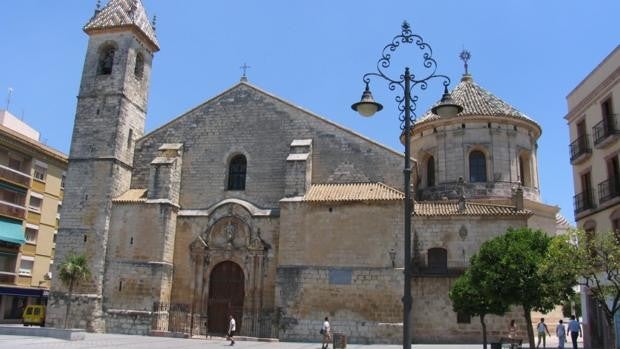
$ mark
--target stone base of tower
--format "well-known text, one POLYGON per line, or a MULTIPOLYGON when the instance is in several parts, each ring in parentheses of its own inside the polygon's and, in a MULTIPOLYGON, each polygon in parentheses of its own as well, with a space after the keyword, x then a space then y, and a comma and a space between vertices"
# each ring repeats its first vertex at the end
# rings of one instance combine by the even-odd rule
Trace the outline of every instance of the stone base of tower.
MULTIPOLYGON (((71 307, 66 326, 68 328, 77 328, 84 329, 89 332, 106 332, 105 316, 102 307, 102 296, 94 294, 73 294, 71 298, 71 307)), ((47 308, 46 319, 46 326, 51 327, 61 328, 65 327, 65 319, 68 301, 68 294, 61 292, 50 292, 47 308)))
POLYGON ((147 311, 126 310, 114 309, 108 309, 105 313, 106 319, 105 323, 106 327, 105 331, 109 333, 114 333, 134 335, 149 335, 152 330, 152 326, 154 319, 153 312, 147 311))

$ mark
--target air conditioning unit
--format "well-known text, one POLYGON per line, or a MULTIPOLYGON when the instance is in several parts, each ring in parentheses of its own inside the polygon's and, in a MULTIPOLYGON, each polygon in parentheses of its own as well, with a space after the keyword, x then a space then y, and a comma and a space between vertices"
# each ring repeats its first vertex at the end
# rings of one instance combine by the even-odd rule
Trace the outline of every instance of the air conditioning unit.
POLYGON ((51 280, 52 278, 52 272, 46 272, 48 273, 44 274, 44 280, 51 280))

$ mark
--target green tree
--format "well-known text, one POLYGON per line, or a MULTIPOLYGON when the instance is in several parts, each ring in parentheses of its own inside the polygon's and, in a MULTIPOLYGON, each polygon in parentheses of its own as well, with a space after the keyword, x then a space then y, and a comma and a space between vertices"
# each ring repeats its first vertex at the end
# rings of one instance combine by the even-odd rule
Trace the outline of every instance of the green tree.
POLYGON ((79 282, 87 280, 91 274, 90 270, 87 264, 87 258, 83 255, 70 255, 59 265, 59 278, 64 285, 68 288, 68 297, 66 310, 64 324, 64 328, 67 328, 67 326, 72 300, 73 289, 79 282))
POLYGON ((550 247, 544 270, 549 274, 554 274, 558 277, 571 277, 579 284, 588 288, 593 298, 605 315, 605 319, 610 329, 610 337, 606 347, 615 348, 616 338, 614 328, 614 316, 620 308, 620 249, 619 236, 612 232, 589 234, 579 230, 573 230, 564 235, 556 237, 550 247))
POLYGON ((449 292, 449 296, 452 302, 453 310, 458 313, 463 313, 472 316, 479 316, 482 329, 483 348, 487 349, 487 332, 485 318, 487 314, 503 315, 508 311, 509 305, 501 300, 485 297, 476 286, 472 283, 470 271, 468 270, 463 275, 458 278, 449 292))
POLYGON ((489 301, 503 302, 522 307, 525 320, 529 344, 532 349, 535 345, 531 319, 531 311, 547 312, 553 309, 556 304, 560 304, 568 299, 574 292, 572 288, 573 280, 554 279, 555 274, 545 274, 541 269, 551 240, 543 231, 534 231, 527 227, 517 229, 510 229, 503 235, 484 242, 480 250, 471 260, 471 276, 472 282, 489 301))

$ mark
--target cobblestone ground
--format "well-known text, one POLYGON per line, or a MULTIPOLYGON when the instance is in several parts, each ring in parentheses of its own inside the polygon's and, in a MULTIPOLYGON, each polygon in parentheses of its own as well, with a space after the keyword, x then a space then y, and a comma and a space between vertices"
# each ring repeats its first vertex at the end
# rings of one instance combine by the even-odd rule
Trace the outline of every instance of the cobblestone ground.
MULTIPOLYGON (((230 347, 229 342, 222 338, 212 338, 207 340, 203 338, 185 339, 107 334, 93 334, 87 333, 84 341, 67 341, 44 337, 14 336, 0 335, 0 349, 14 349, 18 348, 37 349, 54 349, 58 348, 79 349, 134 349, 162 349, 166 348, 179 349, 210 349, 230 347)), ((237 340, 233 348, 272 349, 320 349, 320 343, 266 342, 243 340, 237 340)), ((482 349, 482 344, 452 345, 437 345, 413 344, 412 349, 482 349)), ((403 348, 399 345, 370 345, 348 344, 347 349, 390 349, 403 348)), ((547 343, 547 348, 557 348, 557 338, 550 338, 547 343)), ((566 348, 573 348, 568 342, 566 348)))

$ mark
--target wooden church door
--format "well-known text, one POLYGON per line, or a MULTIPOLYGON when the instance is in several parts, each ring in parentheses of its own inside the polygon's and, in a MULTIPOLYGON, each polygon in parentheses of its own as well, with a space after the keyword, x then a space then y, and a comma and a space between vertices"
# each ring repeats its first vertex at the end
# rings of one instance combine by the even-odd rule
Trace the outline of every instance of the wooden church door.
POLYGON ((226 261, 216 265, 211 272, 209 280, 208 312, 208 333, 223 334, 228 331, 229 314, 232 314, 236 321, 237 334, 241 328, 241 324, 243 313, 244 289, 244 274, 242 268, 234 262, 226 261))

